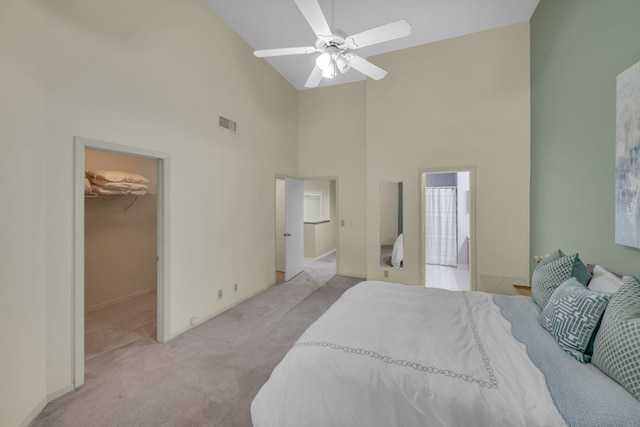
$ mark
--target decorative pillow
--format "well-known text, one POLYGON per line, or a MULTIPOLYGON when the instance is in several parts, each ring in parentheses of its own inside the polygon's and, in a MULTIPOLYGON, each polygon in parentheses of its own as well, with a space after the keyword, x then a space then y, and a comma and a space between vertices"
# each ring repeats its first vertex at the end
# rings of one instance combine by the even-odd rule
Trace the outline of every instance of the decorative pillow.
POLYGON ((624 277, 623 286, 612 296, 608 307, 603 317, 600 329, 596 335, 592 363, 625 388, 640 401, 640 281, 634 277, 624 277))
POLYGON ((571 277, 555 290, 541 314, 540 322, 542 326, 550 332, 562 348, 582 363, 587 363, 592 359, 589 345, 596 332, 611 295, 604 292, 590 290, 579 282, 575 277, 571 277))
POLYGON ((558 259, 565 256, 565 254, 559 249, 554 252, 541 261, 538 265, 544 265, 557 260, 558 259))
POLYGON ((599 265, 594 265, 593 276, 588 285, 589 289, 601 291, 603 292, 614 293, 619 290, 623 283, 621 278, 612 273, 608 271, 603 267, 599 265))
POLYGON ((532 297, 541 309, 544 309, 549 299, 555 290, 564 282, 571 277, 575 277, 582 285, 587 285, 591 277, 587 267, 579 258, 578 254, 565 256, 551 262, 537 266, 534 271, 532 277, 532 297))

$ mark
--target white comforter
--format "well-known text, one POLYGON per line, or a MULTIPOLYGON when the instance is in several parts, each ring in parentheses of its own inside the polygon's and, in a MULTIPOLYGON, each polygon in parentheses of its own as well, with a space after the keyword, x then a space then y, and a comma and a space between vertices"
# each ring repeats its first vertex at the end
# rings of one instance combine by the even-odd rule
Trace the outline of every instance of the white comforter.
POLYGON ((254 427, 353 426, 381 427, 406 426, 509 426, 565 426, 564 422, 550 396, 543 375, 530 360, 523 345, 512 337, 510 323, 504 319, 488 294, 472 292, 458 292, 369 281, 360 283, 349 290, 319 319, 308 329, 275 369, 252 403, 251 411, 254 427))

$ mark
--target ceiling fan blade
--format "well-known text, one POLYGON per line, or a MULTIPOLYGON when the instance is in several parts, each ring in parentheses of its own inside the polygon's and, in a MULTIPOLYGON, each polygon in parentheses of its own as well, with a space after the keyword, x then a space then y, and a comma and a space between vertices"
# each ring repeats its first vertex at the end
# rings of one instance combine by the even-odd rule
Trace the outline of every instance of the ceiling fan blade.
POLYGON ((350 49, 356 49, 391 40, 407 36, 411 34, 411 25, 405 20, 400 20, 388 24, 365 31, 346 38, 345 42, 350 49))
POLYGON ((304 86, 307 88, 314 88, 318 86, 322 78, 322 69, 321 69, 316 65, 309 76, 304 86))
POLYGON ((290 48, 282 48, 274 49, 258 50, 254 51, 254 55, 261 58, 263 57, 282 56, 286 55, 307 54, 313 53, 318 50, 314 47, 294 47, 290 48))
POLYGON ((351 67, 371 78, 375 80, 379 80, 383 78, 387 75, 387 71, 384 70, 365 59, 357 55, 351 53, 346 55, 348 57, 351 67))
POLYGON ((317 0, 295 0, 295 2, 314 32, 318 38, 328 37, 332 35, 332 32, 326 20, 317 0))

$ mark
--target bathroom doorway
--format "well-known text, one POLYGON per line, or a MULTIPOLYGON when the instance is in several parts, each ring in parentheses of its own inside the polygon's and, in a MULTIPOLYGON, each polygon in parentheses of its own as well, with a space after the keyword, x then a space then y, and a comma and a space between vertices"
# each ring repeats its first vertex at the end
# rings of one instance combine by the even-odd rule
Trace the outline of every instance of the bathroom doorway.
POLYGON ((474 189, 475 169, 471 167, 422 171, 420 176, 421 214, 421 237, 422 283, 426 286, 458 291, 475 289, 474 272, 474 220, 475 204, 474 189))

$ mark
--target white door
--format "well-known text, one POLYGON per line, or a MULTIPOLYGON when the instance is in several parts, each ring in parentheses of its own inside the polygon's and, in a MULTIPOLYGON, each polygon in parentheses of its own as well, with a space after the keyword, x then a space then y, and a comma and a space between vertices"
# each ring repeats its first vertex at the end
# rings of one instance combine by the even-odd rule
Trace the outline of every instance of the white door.
POLYGON ((304 229, 303 210, 304 184, 302 180, 285 178, 285 229, 283 238, 285 242, 285 265, 284 280, 287 281, 294 277, 304 270, 304 229))

